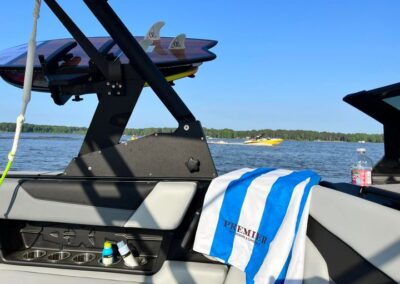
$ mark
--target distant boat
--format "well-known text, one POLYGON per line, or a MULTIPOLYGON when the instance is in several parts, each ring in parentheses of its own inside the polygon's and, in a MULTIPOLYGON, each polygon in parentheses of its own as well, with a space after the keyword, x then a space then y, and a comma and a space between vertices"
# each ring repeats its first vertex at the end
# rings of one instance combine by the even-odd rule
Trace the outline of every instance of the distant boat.
POLYGON ((136 135, 132 135, 130 140, 132 140, 130 141, 136 140, 140 138, 142 138, 142 136, 136 135))
POLYGON ((367 142, 363 140, 359 141, 358 142, 358 143, 362 143, 363 144, 367 142))
POLYGON ((262 135, 258 135, 260 136, 257 136, 248 140, 244 141, 244 144, 250 145, 265 146, 275 146, 281 144, 284 140, 280 138, 263 138, 262 135))

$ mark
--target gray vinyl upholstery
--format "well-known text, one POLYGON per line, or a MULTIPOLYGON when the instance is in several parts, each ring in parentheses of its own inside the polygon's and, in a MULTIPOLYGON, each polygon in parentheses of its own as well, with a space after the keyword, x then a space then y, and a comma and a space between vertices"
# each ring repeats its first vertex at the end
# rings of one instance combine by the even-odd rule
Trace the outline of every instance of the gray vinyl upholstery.
POLYGON ((36 199, 29 195, 19 184, 19 179, 9 179, 5 180, 0 191, 0 218, 9 219, 66 223, 75 224, 81 224, 103 226, 114 226, 123 227, 126 222, 133 213, 133 210, 127 210, 99 207, 90 206, 51 201, 36 199))
POLYGON ((304 279, 304 284, 330 284, 330 278, 327 264, 320 252, 319 252, 317 248, 308 237, 306 240, 306 246, 305 263, 303 279, 304 279))
POLYGON ((316 186, 313 191, 310 213, 313 218, 329 231, 338 237, 356 251, 357 253, 395 281, 400 283, 400 211, 371 202, 345 193, 320 186, 316 186))
POLYGON ((174 230, 179 226, 196 191, 197 185, 195 182, 159 182, 142 203, 137 210, 131 210, 100 207, 37 199, 28 194, 19 183, 19 179, 6 179, 0 191, 0 218, 9 219, 64 223, 88 225, 107 226, 164 230, 174 230))
POLYGON ((174 230, 179 226, 187 210, 196 191, 197 185, 195 182, 159 182, 146 198, 143 202, 127 221, 124 226, 131 228, 141 228, 161 230, 174 230))
MULTIPOLYGON (((306 242, 305 265, 303 281, 304 284, 330 284, 330 279, 329 274, 326 262, 313 243, 307 238, 306 242)), ((245 273, 234 267, 230 267, 224 284, 245 284, 246 280, 245 273)))
POLYGON ((226 278, 224 284, 246 284, 246 278, 245 273, 238 269, 232 266, 233 267, 230 267, 226 278))
POLYGON ((226 276, 227 271, 227 267, 223 265, 187 262, 170 261, 166 261, 160 271, 152 276, 147 276, 127 274, 99 272, 79 270, 73 270, 26 266, 20 266, 0 264, 0 279, 1 283, 17 284, 18 283, 41 284, 109 284, 113 283, 118 284, 133 284, 137 283, 172 284, 222 284, 226 276))

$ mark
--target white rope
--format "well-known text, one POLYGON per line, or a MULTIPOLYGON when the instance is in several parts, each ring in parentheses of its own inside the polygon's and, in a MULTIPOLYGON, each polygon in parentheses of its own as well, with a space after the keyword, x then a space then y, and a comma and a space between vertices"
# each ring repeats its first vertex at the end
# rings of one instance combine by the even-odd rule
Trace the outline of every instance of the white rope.
POLYGON ((13 143, 12 148, 8 155, 8 163, 6 169, 3 173, 0 179, 0 186, 5 178, 17 151, 19 141, 23 124, 25 120, 25 115, 31 96, 32 83, 33 75, 34 59, 36 51, 36 41, 37 23, 38 21, 41 3, 41 0, 35 0, 35 4, 33 14, 33 24, 31 37, 28 43, 27 59, 26 61, 24 82, 23 89, 23 99, 22 104, 21 111, 16 121, 16 127, 14 139, 13 143))
POLYGON ((33 24, 31 37, 28 44, 27 58, 26 62, 24 82, 23 89, 23 98, 21 111, 16 121, 16 129, 12 148, 7 158, 12 161, 17 150, 21 132, 23 124, 25 120, 25 115, 27 107, 30 101, 33 75, 34 59, 36 51, 36 40, 37 24, 39 16, 40 8, 41 4, 41 0, 35 0, 35 5, 33 13, 33 24))

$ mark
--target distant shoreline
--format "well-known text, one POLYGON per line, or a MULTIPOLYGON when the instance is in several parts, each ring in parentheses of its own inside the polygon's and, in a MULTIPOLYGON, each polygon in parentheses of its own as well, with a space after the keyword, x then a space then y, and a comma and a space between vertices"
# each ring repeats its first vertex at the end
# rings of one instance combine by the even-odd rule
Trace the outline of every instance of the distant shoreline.
MULTIPOLYGON (((281 138, 285 140, 304 141, 327 142, 360 142, 383 143, 383 134, 352 133, 324 132, 304 130, 273 130, 269 129, 253 130, 243 130, 239 131, 225 128, 225 129, 204 128, 204 131, 206 136, 219 139, 233 139, 231 138, 245 139, 257 135, 264 134, 264 137, 281 138)), ((22 131, 26 133, 37 133, 60 134, 85 134, 88 127, 61 126, 29 124, 24 124, 22 131)), ((143 136, 155 133, 172 133, 176 128, 165 128, 140 128, 136 129, 128 128, 125 131, 124 135, 134 135, 143 136)), ((15 123, 0 123, 0 132, 15 132, 15 123)))

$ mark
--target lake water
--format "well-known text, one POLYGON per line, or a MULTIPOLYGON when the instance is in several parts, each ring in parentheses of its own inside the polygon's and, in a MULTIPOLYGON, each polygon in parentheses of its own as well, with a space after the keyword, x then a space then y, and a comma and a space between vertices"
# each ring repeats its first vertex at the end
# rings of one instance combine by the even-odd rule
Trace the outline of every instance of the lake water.
MULTIPOLYGON (((225 173, 243 167, 270 167, 294 169, 311 169, 319 173, 323 180, 335 182, 349 182, 351 164, 356 160, 356 148, 363 147, 367 149, 367 154, 376 164, 383 155, 383 144, 367 143, 363 144, 357 143, 331 142, 309 142, 285 141, 277 147, 267 147, 243 145, 243 140, 231 139, 223 139, 229 144, 208 144, 219 174, 225 173)), ((37 134, 27 133, 22 135, 17 156, 14 161, 12 170, 56 171, 63 170, 69 162, 78 152, 83 139, 83 135, 51 134, 37 134)), ((12 145, 13 133, 0 133, 0 167, 4 168, 7 161, 7 155, 12 145)))

